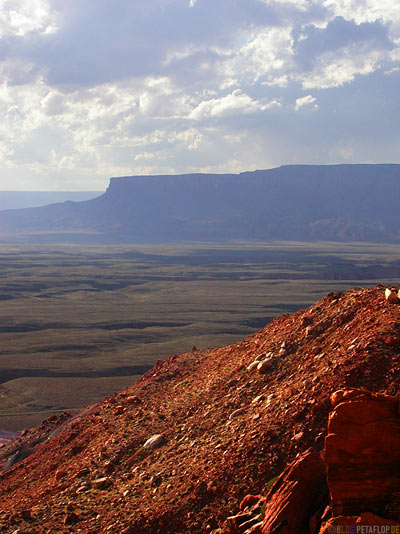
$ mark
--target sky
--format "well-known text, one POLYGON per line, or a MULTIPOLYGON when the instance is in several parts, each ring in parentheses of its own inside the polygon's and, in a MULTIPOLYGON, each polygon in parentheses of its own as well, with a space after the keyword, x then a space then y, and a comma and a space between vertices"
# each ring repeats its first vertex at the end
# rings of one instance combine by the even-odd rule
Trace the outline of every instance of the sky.
POLYGON ((104 190, 112 176, 205 172, 226 173, 271 168, 286 164, 399 163, 400 150, 400 1, 394 0, 16 0, 0 0, 0 190, 104 190))

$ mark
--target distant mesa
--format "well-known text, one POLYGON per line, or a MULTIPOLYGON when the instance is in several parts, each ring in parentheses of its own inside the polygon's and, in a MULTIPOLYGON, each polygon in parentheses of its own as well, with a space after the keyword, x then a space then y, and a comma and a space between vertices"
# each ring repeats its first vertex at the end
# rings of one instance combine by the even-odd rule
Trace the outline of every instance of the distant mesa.
POLYGON ((398 209, 400 194, 400 165, 396 164, 361 165, 328 165, 324 166, 294 165, 237 174, 197 174, 154 176, 136 176, 112 178, 106 193, 87 201, 58 203, 43 207, 0 212, 0 225, 2 237, 7 234, 28 233, 30 239, 59 239, 61 233, 65 241, 114 242, 155 242, 261 240, 400 242, 400 213, 398 209))

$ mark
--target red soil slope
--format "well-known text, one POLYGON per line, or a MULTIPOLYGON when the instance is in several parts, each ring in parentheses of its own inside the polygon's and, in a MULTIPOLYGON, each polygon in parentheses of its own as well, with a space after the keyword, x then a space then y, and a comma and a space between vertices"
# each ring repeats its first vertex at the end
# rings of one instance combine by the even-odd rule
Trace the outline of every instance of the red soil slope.
MULTIPOLYGON (((257 333, 236 344, 206 351, 194 351, 161 361, 135 385, 83 411, 79 416, 63 422, 64 427, 60 433, 36 446, 32 455, 0 474, 0 532, 24 534, 74 532, 129 534, 219 532, 227 517, 238 513, 240 500, 247 494, 265 494, 269 481, 281 473, 294 458, 311 447, 318 451, 323 450, 332 393, 340 389, 362 387, 371 391, 395 395, 399 393, 400 307, 385 301, 383 286, 369 289, 355 289, 342 294, 330 294, 307 310, 280 317, 257 333), (257 369, 247 370, 258 355, 272 352, 270 363, 262 375, 257 369), (165 440, 156 448, 143 448, 144 443, 154 434, 161 434, 165 440)), ((19 438, 17 445, 33 447, 32 442, 58 423, 53 420, 19 438)))

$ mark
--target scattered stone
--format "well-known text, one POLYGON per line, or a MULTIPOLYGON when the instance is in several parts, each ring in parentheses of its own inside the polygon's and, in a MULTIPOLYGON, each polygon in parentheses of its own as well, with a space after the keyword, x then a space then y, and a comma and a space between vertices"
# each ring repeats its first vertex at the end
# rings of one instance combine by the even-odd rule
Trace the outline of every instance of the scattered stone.
POLYGON ((302 440, 304 436, 304 432, 302 431, 300 431, 291 438, 292 441, 297 442, 301 441, 302 440))
POLYGON ((271 369, 272 365, 272 361, 273 360, 269 359, 258 363, 257 368, 258 372, 261 374, 265 374, 271 369))
POLYGON ((110 478, 108 477, 102 477, 92 481, 92 486, 97 489, 104 489, 110 486, 111 486, 112 482, 110 478))
POLYGON ((112 473, 114 471, 115 467, 114 463, 110 460, 106 460, 108 461, 104 462, 104 470, 108 473, 112 473))
POLYGON ((213 481, 209 481, 206 488, 207 492, 211 494, 215 494, 218 492, 218 488, 216 483, 213 481))
POLYGON ((388 303, 398 303, 399 299, 398 294, 400 294, 400 289, 398 293, 397 293, 395 289, 386 288, 385 293, 385 298, 388 303))
POLYGON ((21 516, 24 521, 28 521, 32 520, 32 511, 30 509, 26 509, 21 511, 21 516))
POLYGON ((157 434, 152 436, 145 442, 144 447, 145 448, 152 450, 157 448, 163 445, 166 441, 165 436, 161 434, 157 434))
POLYGON ((159 474, 155 474, 157 475, 152 476, 149 480, 150 485, 153 487, 157 487, 162 481, 162 476, 159 474))
POLYGON ((89 485, 88 483, 85 483, 83 484, 77 488, 75 493, 78 494, 82 493, 83 492, 88 490, 90 486, 89 485))
POLYGON ((389 346, 394 346, 398 344, 399 342, 399 338, 394 336, 387 336, 389 337, 385 338, 385 344, 389 346))
POLYGON ((71 449, 71 455, 74 456, 78 455, 79 453, 83 451, 84 447, 82 444, 76 444, 78 445, 74 445, 71 449))
POLYGON ((258 361, 260 360, 256 360, 254 361, 247 367, 247 371, 251 372, 252 371, 255 369, 256 369, 260 362, 258 361))
POLYGON ((301 321, 301 325, 302 327, 306 327, 310 325, 313 321, 312 317, 308 316, 304 316, 301 321))
POLYGON ((126 398, 126 403, 129 404, 138 404, 142 402, 140 398, 139 397, 135 395, 131 395, 126 398))
POLYGON ((76 513, 72 512, 67 512, 65 516, 63 521, 64 525, 72 525, 77 523, 80 519, 78 515, 76 513))
POLYGON ((244 408, 239 408, 231 413, 229 417, 229 420, 231 420, 238 416, 238 415, 245 413, 246 409, 244 408))
POLYGON ((59 480, 66 476, 66 471, 62 469, 60 469, 56 471, 54 476, 55 480, 59 480))
POLYGON ((81 469, 75 474, 76 478, 81 478, 86 476, 90 474, 90 470, 86 467, 81 469))

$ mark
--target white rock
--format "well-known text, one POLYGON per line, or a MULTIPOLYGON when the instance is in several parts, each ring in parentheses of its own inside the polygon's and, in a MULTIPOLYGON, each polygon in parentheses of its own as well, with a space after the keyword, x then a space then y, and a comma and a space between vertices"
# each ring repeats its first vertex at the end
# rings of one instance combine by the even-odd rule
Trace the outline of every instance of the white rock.
POLYGON ((256 397, 252 400, 252 404, 256 404, 264 399, 264 395, 262 394, 256 397))
POLYGON ((397 294, 395 289, 392 289, 386 288, 385 293, 385 299, 390 303, 397 303, 399 299, 398 294, 399 296, 400 290, 397 294))
POLYGON ((110 478, 108 477, 102 477, 92 481, 92 484, 94 488, 100 489, 105 488, 111 485, 112 483, 110 478))
POLYGON ((229 417, 229 420, 231 420, 238 416, 239 415, 243 414, 246 411, 245 408, 239 408, 231 413, 229 417))
POLYGON ((144 447, 144 448, 153 449, 157 448, 161 446, 166 442, 165 437, 161 434, 157 434, 152 436, 145 442, 144 447))
POLYGON ((304 432, 300 431, 291 438, 292 441, 298 442, 302 440, 304 436, 304 432))
POLYGON ((257 360, 255 361, 253 361, 247 368, 247 369, 249 372, 253 370, 258 366, 260 362, 257 360))

